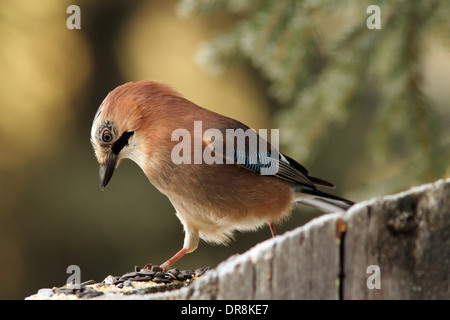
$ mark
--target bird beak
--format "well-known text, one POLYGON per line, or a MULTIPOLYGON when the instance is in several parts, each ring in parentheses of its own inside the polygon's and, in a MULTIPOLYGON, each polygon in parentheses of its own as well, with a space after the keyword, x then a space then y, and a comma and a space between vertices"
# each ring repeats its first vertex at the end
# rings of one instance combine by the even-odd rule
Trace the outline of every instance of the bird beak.
POLYGON ((110 180, 114 172, 117 160, 117 155, 112 152, 108 153, 107 161, 105 165, 100 165, 99 170, 99 184, 102 192, 110 180))

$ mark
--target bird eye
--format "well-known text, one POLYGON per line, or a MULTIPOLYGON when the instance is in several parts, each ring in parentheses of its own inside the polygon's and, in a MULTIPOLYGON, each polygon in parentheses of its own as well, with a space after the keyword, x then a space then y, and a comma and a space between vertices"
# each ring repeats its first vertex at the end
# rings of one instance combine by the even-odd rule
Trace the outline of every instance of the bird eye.
POLYGON ((108 143, 112 141, 113 140, 113 136, 111 132, 107 129, 103 131, 101 138, 103 142, 108 143))

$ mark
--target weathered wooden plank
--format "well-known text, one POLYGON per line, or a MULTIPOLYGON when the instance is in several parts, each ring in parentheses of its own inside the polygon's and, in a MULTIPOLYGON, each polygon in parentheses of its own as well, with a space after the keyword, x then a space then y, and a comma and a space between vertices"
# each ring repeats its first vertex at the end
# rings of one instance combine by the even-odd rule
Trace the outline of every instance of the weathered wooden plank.
POLYGON ((343 291, 343 298, 348 299, 450 299, 449 283, 450 277, 450 183, 441 180, 433 184, 421 186, 399 194, 376 199, 360 204, 349 210, 345 216, 347 227, 344 246, 344 267, 345 277, 343 291), (366 282, 373 273, 365 273, 370 265, 379 266, 381 289, 369 289, 366 282))
POLYGON ((340 267, 339 260, 339 239, 336 238, 335 230, 336 226, 336 220, 340 218, 339 214, 323 215, 304 226, 286 234, 277 241, 274 265, 273 286, 273 297, 276 299, 338 299, 338 294, 337 281, 340 267))

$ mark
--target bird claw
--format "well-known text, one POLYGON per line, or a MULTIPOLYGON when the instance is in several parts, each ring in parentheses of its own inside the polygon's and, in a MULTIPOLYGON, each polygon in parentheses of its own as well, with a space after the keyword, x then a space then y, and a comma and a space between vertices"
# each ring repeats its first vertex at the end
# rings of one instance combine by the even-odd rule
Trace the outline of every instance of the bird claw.
POLYGON ((162 265, 160 266, 156 265, 152 265, 151 263, 147 263, 142 269, 143 270, 145 270, 157 272, 167 272, 165 271, 169 270, 162 265))
POLYGON ((151 265, 153 264, 149 263, 145 265, 142 269, 143 270, 151 270, 153 266, 151 265))

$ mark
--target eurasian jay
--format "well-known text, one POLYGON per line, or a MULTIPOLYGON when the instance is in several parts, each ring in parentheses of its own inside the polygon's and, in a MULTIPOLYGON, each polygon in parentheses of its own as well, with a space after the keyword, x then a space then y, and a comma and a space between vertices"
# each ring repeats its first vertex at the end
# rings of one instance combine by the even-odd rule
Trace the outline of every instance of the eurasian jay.
POLYGON ((275 224, 289 216, 294 203, 306 204, 325 212, 344 211, 354 204, 350 201, 318 190, 315 186, 334 187, 331 183, 309 175, 307 170, 294 160, 278 152, 276 148, 247 126, 238 121, 203 108, 184 98, 167 85, 151 80, 123 84, 110 92, 100 106, 94 118, 91 133, 91 140, 100 168, 100 188, 104 189, 122 159, 128 158, 138 164, 152 184, 169 198, 184 228, 185 236, 183 248, 160 266, 167 270, 185 254, 193 251, 197 248, 200 238, 208 242, 226 244, 235 230, 250 230, 269 224, 272 235, 276 235, 275 224), (238 134, 228 137, 230 133, 245 132, 243 144, 238 134), (198 155, 203 156, 209 155, 209 159, 199 159, 198 155), (272 170, 263 174, 263 170, 268 168, 272 170), (252 140, 252 132, 257 139, 252 140))

